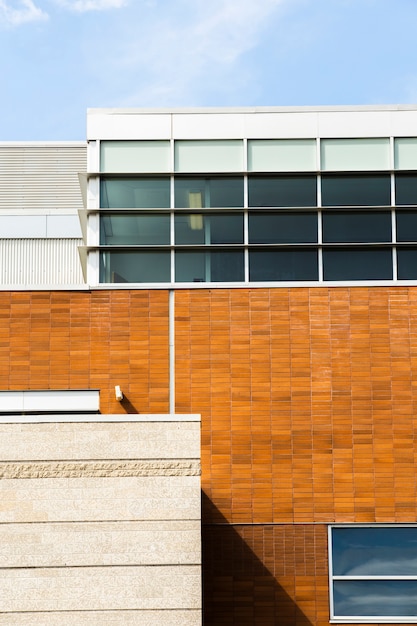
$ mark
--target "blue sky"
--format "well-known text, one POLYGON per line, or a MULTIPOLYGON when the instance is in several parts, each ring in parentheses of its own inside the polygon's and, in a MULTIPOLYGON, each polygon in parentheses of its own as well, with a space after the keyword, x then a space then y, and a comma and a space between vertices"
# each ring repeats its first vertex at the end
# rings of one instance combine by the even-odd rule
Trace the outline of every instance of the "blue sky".
POLYGON ((87 107, 253 106, 373 104, 413 103, 417 101, 417 4, 416 0, 0 0, 0 67, 3 90, 0 102, 0 141, 49 140, 77 140, 85 138, 85 120, 87 107))

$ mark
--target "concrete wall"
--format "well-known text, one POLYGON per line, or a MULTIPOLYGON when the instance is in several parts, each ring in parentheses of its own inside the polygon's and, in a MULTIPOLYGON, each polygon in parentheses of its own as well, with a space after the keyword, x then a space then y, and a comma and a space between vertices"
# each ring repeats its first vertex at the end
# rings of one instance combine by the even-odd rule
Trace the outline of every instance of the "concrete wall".
POLYGON ((149 416, 118 416, 114 422, 78 423, 65 421, 48 423, 0 423, 0 625, 46 624, 60 626, 73 622, 79 625, 123 624, 196 626, 201 623, 200 473, 199 453, 200 427, 199 418, 191 416, 180 421, 164 421, 164 416, 155 416, 155 421, 147 421, 149 416))

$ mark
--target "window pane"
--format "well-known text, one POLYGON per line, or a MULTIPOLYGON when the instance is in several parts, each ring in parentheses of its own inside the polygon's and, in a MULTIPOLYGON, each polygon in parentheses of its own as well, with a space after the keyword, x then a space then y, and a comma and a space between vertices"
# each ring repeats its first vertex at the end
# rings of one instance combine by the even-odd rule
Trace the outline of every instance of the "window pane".
POLYGON ((397 248, 398 279, 403 280, 417 280, 417 248, 397 248))
POLYGON ((254 207, 275 207, 284 206, 293 207, 316 206, 317 202, 316 187, 316 176, 311 176, 250 176, 248 181, 249 197, 249 206, 254 207))
POLYGON ((332 528, 333 576, 396 576, 417 575, 417 527, 350 527, 346 528, 332 528))
POLYGON ((102 214, 100 218, 100 245, 170 245, 170 218, 168 214, 164 215, 141 214, 137 215, 120 213, 122 214, 102 214))
POLYGON ((334 581, 334 615, 338 617, 347 616, 401 616, 406 617, 417 616, 417 581, 411 580, 402 580, 350 581, 334 581))
POLYGON ((322 206, 360 206, 362 205, 375 206, 391 205, 391 194, 390 175, 360 176, 354 176, 350 175, 342 176, 336 176, 322 175, 322 206))
POLYGON ((143 251, 130 252, 102 252, 100 256, 100 283, 147 283, 170 282, 170 251, 157 252, 143 251))
POLYGON ((170 208, 170 182, 168 177, 159 178, 108 178, 101 179, 100 188, 100 206, 103 208, 170 208))
POLYGON ((175 142, 175 171, 182 172, 230 172, 243 170, 243 140, 212 140, 190 141, 179 140, 175 142))
POLYGON ((249 252, 249 265, 250 281, 287 281, 318 280, 318 273, 317 250, 253 250, 249 252))
POLYGON ((197 214, 179 214, 175 215, 175 244, 218 244, 243 243, 243 214, 197 214))
POLYGON ((309 213, 295 212, 289 213, 285 212, 276 214, 272 213, 253 213, 249 215, 249 243, 313 243, 317 242, 317 213, 309 213))
POLYGON ((177 251, 175 254, 175 266, 176 282, 239 282, 244 280, 244 254, 240 249, 235 251, 212 251, 208 252, 200 251, 193 252, 183 251, 177 251))
POLYGON ((321 139, 321 169, 337 171, 344 170, 354 171, 363 170, 381 170, 390 168, 390 160, 389 156, 390 146, 389 138, 345 138, 341 139, 321 139))
POLYGON ((396 218, 397 241, 403 242, 412 241, 417 241, 417 211, 396 211, 396 218))
POLYGON ((175 207, 181 208, 216 207, 222 208, 233 207, 243 207, 244 196, 243 193, 243 177, 220 177, 216 178, 189 178, 185 179, 179 178, 175 178, 175 207))
POLYGON ((395 174, 395 199, 396 205, 412 205, 417 204, 417 175, 411 174, 395 174))
POLYGON ((170 141, 101 141, 100 147, 101 151, 101 172, 124 172, 128 173, 135 172, 170 172, 170 141))
POLYGON ((394 149, 395 169, 417 169, 417 138, 413 137, 409 138, 396 138, 394 141, 394 149))
POLYGON ((346 242, 391 242, 391 212, 349 211, 327 211, 323 213, 323 242, 327 243, 346 242))
POLYGON ((323 249, 323 256, 324 280, 375 280, 392 279, 392 253, 390 249, 373 249, 344 248, 342 249, 323 249))
POLYGON ((252 171, 280 171, 284 172, 293 171, 313 171, 317 169, 316 160, 316 140, 312 139, 278 139, 274 140, 248 140, 248 169, 252 171))

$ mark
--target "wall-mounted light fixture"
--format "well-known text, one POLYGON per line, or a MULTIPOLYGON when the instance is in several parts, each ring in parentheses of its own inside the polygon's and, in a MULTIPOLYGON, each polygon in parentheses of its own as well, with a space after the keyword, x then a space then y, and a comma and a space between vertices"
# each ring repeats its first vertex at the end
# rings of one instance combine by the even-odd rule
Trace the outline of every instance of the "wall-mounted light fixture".
POLYGON ((123 393, 119 385, 116 385, 115 388, 115 394, 116 400, 120 402, 121 401, 123 400, 123 393))

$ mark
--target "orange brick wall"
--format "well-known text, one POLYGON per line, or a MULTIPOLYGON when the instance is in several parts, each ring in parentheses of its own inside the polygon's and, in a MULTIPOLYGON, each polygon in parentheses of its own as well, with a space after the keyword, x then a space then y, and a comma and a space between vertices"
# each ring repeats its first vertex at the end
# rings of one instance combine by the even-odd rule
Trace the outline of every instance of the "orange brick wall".
POLYGON ((102 413, 136 412, 168 413, 168 294, 162 291, 126 291, 58 292, 0 292, 0 390, 100 388, 100 403, 102 413), (120 385, 125 395, 125 400, 122 405, 115 400, 114 385, 120 385))
MULTIPOLYGON (((206 626, 258 624, 304 625, 328 625, 327 522, 415 522, 417 518, 415 437, 417 420, 417 287, 339 288, 177 290, 175 296, 176 412, 202 414, 203 534, 206 626)), ((100 388, 102 412, 168 412, 168 294, 164 291, 0 292, 0 389, 43 389, 100 388), (115 401, 113 387, 120 384, 126 397, 122 405, 115 401)))
MULTIPOLYGON (((417 288, 315 288, 179 291, 176 295, 177 410, 203 413, 202 431, 203 489, 223 517, 234 523, 343 522, 404 522, 417 520, 415 434, 417 426, 417 288)), ((216 520, 216 515, 208 511, 206 519, 216 520)))

